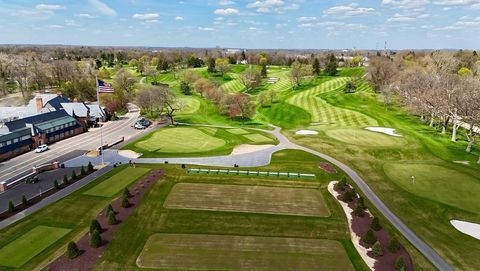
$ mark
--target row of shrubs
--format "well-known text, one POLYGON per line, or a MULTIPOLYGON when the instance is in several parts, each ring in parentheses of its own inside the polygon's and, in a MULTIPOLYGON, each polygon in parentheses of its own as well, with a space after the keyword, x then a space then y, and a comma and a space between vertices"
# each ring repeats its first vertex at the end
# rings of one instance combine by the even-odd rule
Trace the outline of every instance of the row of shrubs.
MULTIPOLYGON (((350 203, 356 198, 358 198, 354 209, 352 214, 358 217, 363 217, 368 209, 365 204, 364 198, 359 196, 356 192, 354 188, 349 186, 347 182, 345 175, 340 181, 336 183, 334 189, 337 191, 343 191, 341 198, 344 202, 350 203), (349 187, 352 189, 347 189, 349 187)), ((367 232, 362 236, 361 240, 366 244, 372 246, 372 255, 376 257, 380 257, 384 255, 384 252, 379 241, 376 238, 374 232, 380 231, 382 228, 378 217, 374 216, 370 224, 367 232)), ((394 253, 398 252, 402 246, 397 239, 394 237, 389 240, 387 246, 388 252, 394 253)), ((394 267, 397 270, 405 270, 406 266, 405 260, 401 255, 395 260, 394 267)))
MULTIPOLYGON (((62 187, 57 180, 54 180, 53 184, 53 188, 56 190, 60 190, 61 188, 65 187, 79 179, 80 179, 93 172, 94 168, 90 161, 86 168, 83 165, 80 170, 80 173, 77 177, 77 173, 73 169, 70 177, 69 179, 67 175, 64 175, 62 182, 62 187)), ((21 200, 22 205, 23 209, 27 208, 29 206, 29 202, 25 195, 22 195, 21 200)), ((9 201, 8 204, 8 211, 13 214, 16 210, 16 208, 13 202, 14 201, 9 201)))
MULTIPOLYGON (((103 229, 97 219, 93 219, 90 224, 89 232, 90 238, 89 244, 91 248, 97 248, 102 246, 103 242, 101 235, 103 229)), ((67 249, 64 255, 69 259, 73 259, 78 257, 81 253, 77 245, 74 241, 68 242, 67 249)), ((114 225, 119 222, 116 217, 117 212, 113 208, 110 203, 106 208, 106 213, 107 223, 110 225, 114 225)), ((132 196, 129 190, 126 187, 123 192, 122 197, 121 204, 122 208, 128 208, 132 206, 128 199, 132 196)))

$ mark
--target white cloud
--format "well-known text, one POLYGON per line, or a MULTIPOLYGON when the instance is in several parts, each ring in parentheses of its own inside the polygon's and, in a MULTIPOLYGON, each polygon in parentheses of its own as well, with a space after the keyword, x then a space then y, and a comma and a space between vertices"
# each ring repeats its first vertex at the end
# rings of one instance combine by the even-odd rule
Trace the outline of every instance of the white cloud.
POLYGON ((255 27, 250 27, 247 29, 252 30, 257 30, 257 28, 255 27))
POLYGON ((226 19, 223 17, 218 17, 213 20, 217 21, 223 21, 226 19))
POLYGON ((328 9, 323 12, 325 15, 330 16, 346 17, 363 16, 375 15, 376 13, 374 8, 372 8, 358 7, 358 4, 354 3, 353 3, 346 6, 335 6, 328 9))
POLYGON ((87 13, 82 13, 74 15, 77 17, 83 18, 87 18, 92 19, 92 18, 96 18, 98 17, 87 13))
POLYGON ((298 22, 310 22, 319 20, 317 18, 317 17, 299 17, 298 20, 298 22))
POLYGON ((180 16, 176 16, 175 19, 175 20, 179 21, 184 20, 184 17, 180 16))
POLYGON ((98 11, 108 16, 115 16, 117 15, 116 11, 104 3, 99 0, 89 0, 90 4, 95 7, 98 11))
POLYGON ((218 9, 214 11, 214 14, 225 16, 233 15, 237 15, 239 12, 239 10, 234 8, 228 8, 224 9, 218 9))
MULTIPOLYGON (((294 10, 299 8, 300 6, 296 3, 286 4, 286 2, 282 0, 258 0, 254 2, 247 5, 248 8, 256 9, 257 12, 262 13, 268 13, 272 12, 279 13, 283 13, 289 10, 294 10)), ((299 0, 295 0, 297 1, 292 1, 295 2, 303 2, 299 0)))
POLYGON ((420 12, 424 10, 426 5, 430 3, 430 0, 382 0, 382 5, 387 6, 394 8, 406 10, 408 10, 411 12, 420 12))
POLYGON ((315 25, 322 27, 323 27, 328 30, 332 31, 337 30, 352 31, 359 30, 367 28, 366 26, 362 24, 348 23, 332 21, 327 21, 325 22, 320 22, 315 25))
POLYGON ((145 21, 149 21, 158 19, 159 18, 159 14, 157 13, 151 13, 139 14, 137 13, 132 16, 133 20, 134 19, 145 21))
POLYGON ((60 5, 54 4, 56 5, 50 4, 38 4, 34 7, 38 10, 49 11, 54 11, 58 10, 65 9, 65 7, 60 5))
POLYGON ((397 13, 395 14, 386 21, 389 23, 405 23, 414 22, 420 19, 425 19, 430 17, 430 14, 425 14, 427 13, 417 15, 419 14, 406 15, 397 13))
POLYGON ((480 1, 478 0, 436 0, 438 1, 433 1, 433 4, 437 5, 448 6, 463 6, 476 4, 480 3, 480 1))
POLYGON ((198 27, 198 30, 203 31, 214 31, 215 29, 214 28, 206 27, 198 27))
POLYGON ((281 23, 277 23, 276 25, 275 23, 275 28, 279 29, 282 28, 287 27, 287 24, 281 23))
POLYGON ((60 29, 64 28, 64 26, 55 24, 50 24, 52 25, 48 25, 49 28, 60 29))
POLYGON ((235 2, 230 0, 220 0, 219 3, 219 5, 225 6, 226 5, 231 5, 235 4, 235 2))

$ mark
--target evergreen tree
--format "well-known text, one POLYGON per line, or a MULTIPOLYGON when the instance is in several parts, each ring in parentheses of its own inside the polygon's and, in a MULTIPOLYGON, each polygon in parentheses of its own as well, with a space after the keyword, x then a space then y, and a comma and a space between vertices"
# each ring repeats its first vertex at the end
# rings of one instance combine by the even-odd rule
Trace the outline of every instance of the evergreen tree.
POLYGON ((77 177, 75 170, 73 170, 71 176, 71 180, 74 181, 78 178, 77 177))
POLYGON ((8 204, 8 208, 9 212, 13 213, 15 211, 15 207, 13 202, 11 201, 9 201, 8 204))
POLYGON ((346 178, 344 175, 341 180, 335 184, 335 185, 334 189, 337 190, 344 191, 346 186, 347 186, 346 178))
POLYGON ((87 170, 88 172, 92 172, 94 169, 94 168, 91 162, 89 162, 87 166, 87 170))
POLYGON ((353 195, 351 191, 349 190, 348 190, 344 192, 342 196, 342 200, 346 202, 352 202, 353 198, 353 195))
POLYGON ((267 77, 268 73, 267 75, 267 67, 266 65, 262 65, 261 74, 262 77, 267 77))
POLYGON ((95 219, 94 218, 91 222, 89 231, 92 235, 94 231, 98 231, 100 233, 102 230, 100 223, 95 219))
POLYGON ((314 74, 318 76, 319 76, 321 71, 320 68, 320 63, 318 59, 319 58, 315 58, 312 66, 314 74))
POLYGON ((382 225, 381 227, 378 217, 374 217, 370 224, 370 228, 374 230, 374 231, 378 231, 382 229, 382 225))
POLYGON ((125 188, 123 191, 123 197, 129 198, 132 197, 132 196, 129 190, 127 189, 129 188, 125 188))
POLYGON ((376 242, 376 238, 372 229, 369 229, 362 238, 363 242, 367 244, 372 245, 376 242))
POLYGON ((395 261, 394 266, 395 269, 399 271, 401 271, 405 270, 405 259, 404 261, 403 257, 399 256, 395 261))
POLYGON ((372 252, 373 256, 377 257, 382 256, 383 256, 383 251, 381 247, 381 245, 379 241, 377 241, 373 244, 372 248, 372 252))
POLYGON ((79 256, 80 255, 80 251, 76 243, 72 241, 68 243, 66 254, 65 256, 69 259, 73 259, 79 256))
POLYGON ((337 59, 334 54, 330 54, 328 57, 327 62, 325 69, 326 74, 333 76, 337 73, 338 63, 337 59))
POLYGON ((400 249, 400 244, 398 240, 394 237, 390 239, 388 243, 387 247, 390 252, 395 253, 400 249))
POLYGON ((99 232, 100 231, 94 230, 92 234, 91 235, 90 243, 90 247, 95 248, 97 248, 101 246, 103 241, 99 232))
POLYGON ((115 215, 116 213, 113 208, 111 204, 110 203, 107 207, 106 211, 107 215, 109 212, 113 212, 115 215))
POLYGON ((53 183, 53 185, 54 189, 58 190, 59 189, 59 185, 57 180, 55 179, 53 183))
POLYGON ((124 196, 122 200, 121 206, 124 208, 129 208, 131 205, 128 199, 129 198, 124 196))
POLYGON ((84 166, 82 165, 81 167, 80 176, 85 176, 86 174, 84 166))
POLYGON ((216 65, 215 60, 214 58, 209 58, 207 62, 208 69, 207 67, 207 69, 209 73, 213 73, 216 72, 215 65, 216 65))
POLYGON ((357 206, 359 206, 363 209, 365 210, 366 208, 364 201, 364 198, 363 197, 359 197, 357 201, 357 206))
POLYGON ((22 195, 21 201, 23 206, 25 207, 28 206, 28 201, 25 195, 22 195))
POLYGON ((70 182, 67 176, 65 175, 64 174, 63 181, 63 183, 66 187, 70 182))
POLYGON ((358 204, 355 207, 353 212, 355 216, 362 217, 365 215, 364 208, 358 204))
POLYGON ((181 90, 184 95, 190 95, 192 94, 191 89, 189 84, 185 82, 181 82, 180 87, 181 90))
POLYGON ((119 221, 117 221, 115 213, 113 211, 109 211, 108 213, 107 211, 107 222, 109 225, 113 225, 117 223, 119 221))

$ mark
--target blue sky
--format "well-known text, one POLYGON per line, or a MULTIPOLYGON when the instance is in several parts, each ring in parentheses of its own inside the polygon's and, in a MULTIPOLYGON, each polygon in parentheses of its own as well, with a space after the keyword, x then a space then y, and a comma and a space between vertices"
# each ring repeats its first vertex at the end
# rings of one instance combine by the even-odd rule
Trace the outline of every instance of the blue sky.
POLYGON ((385 40, 391 49, 424 48, 455 48, 478 49, 480 45, 480 0, 380 0, 342 1, 306 0, 187 0, 182 1, 164 0, 72 0, 62 1, 52 0, 38 1, 18 0, 12 1, 0 0, 0 43, 57 44, 91 45, 142 46, 191 47, 287 48, 314 48, 318 49, 351 48, 370 49, 383 48, 385 40))

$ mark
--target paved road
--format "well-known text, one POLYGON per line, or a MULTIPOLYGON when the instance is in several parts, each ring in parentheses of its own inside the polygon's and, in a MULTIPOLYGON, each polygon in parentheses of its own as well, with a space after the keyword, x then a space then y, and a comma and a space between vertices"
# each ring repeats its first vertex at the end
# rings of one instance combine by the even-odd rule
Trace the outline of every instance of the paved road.
MULTIPOLYGON (((293 143, 281 133, 280 129, 277 127, 272 131, 264 131, 275 135, 278 139, 280 144, 274 147, 248 154, 210 157, 180 158, 141 158, 133 160, 138 163, 163 163, 166 161, 173 164, 189 164, 213 166, 221 166, 232 167, 234 163, 242 167, 252 167, 261 166, 269 164, 273 153, 285 149, 297 149, 310 153, 328 161, 342 169, 357 185, 362 192, 369 200, 390 222, 412 244, 438 269, 444 271, 448 271, 453 270, 446 261, 441 258, 432 248, 421 239, 391 211, 381 200, 360 176, 348 166, 332 157, 314 150, 293 143)), ((121 162, 126 163, 130 159, 118 155, 115 151, 109 152, 108 159, 112 162, 121 162)), ((86 158, 77 158, 77 160, 72 160, 68 162, 69 166, 78 166, 88 161, 82 160, 86 158)), ((94 163, 99 163, 99 160, 90 160, 94 163)))
MULTIPOLYGON (((33 151, 16 157, 5 162, 0 163, 0 181, 8 180, 16 176, 22 175, 31 170, 36 165, 47 163, 73 151, 94 149, 100 145, 100 130, 95 128, 86 133, 57 142, 49 146, 51 150, 41 153, 34 153, 33 151)), ((145 133, 148 131, 139 130, 135 130, 131 127, 139 116, 138 108, 132 107, 131 112, 127 113, 126 116, 119 120, 105 123, 103 130, 104 143, 112 142, 124 136, 126 141, 127 140, 134 137, 139 134, 145 133)))

